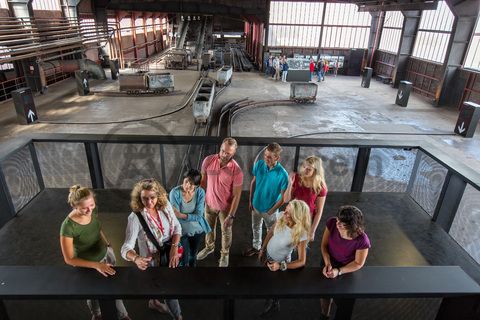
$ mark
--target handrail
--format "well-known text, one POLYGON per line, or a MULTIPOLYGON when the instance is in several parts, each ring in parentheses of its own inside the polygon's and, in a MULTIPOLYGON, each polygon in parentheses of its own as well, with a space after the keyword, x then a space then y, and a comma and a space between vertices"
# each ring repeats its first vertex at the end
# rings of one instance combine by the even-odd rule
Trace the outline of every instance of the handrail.
MULTIPOLYGON (((226 319, 233 319, 234 299, 283 298, 314 298, 327 297, 349 299, 351 310, 343 310, 344 319, 349 319, 353 310, 354 298, 444 298, 436 319, 441 319, 442 314, 457 313, 462 320, 466 315, 473 319, 479 314, 475 307, 480 302, 480 286, 458 266, 379 267, 375 266, 367 266, 356 272, 343 275, 336 279, 327 279, 322 274, 322 269, 318 267, 290 270, 286 272, 272 272, 263 267, 239 267, 221 268, 209 267, 187 268, 151 268, 141 271, 133 267, 117 267, 115 276, 106 279, 93 270, 66 266, 0 266, 0 299, 57 299, 62 300, 91 298, 107 300, 121 299, 143 299, 150 297, 189 299, 223 299, 228 301, 224 314, 226 319)), ((110 319, 108 312, 102 312, 103 319, 110 319)), ((8 319, 8 313, 3 317, 8 319)), ((7 313, 5 306, 2 310, 7 313)))

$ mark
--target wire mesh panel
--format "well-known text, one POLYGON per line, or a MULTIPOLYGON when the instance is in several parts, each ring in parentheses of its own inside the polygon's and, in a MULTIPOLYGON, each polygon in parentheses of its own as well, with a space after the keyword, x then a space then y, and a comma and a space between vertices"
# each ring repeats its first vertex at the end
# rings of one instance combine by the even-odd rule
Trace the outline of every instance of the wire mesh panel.
POLYGON ((67 188, 75 184, 79 184, 83 186, 92 187, 84 143, 39 142, 34 144, 46 188, 67 188))
POLYGON ((479 264, 480 262, 480 192, 469 184, 467 185, 449 233, 479 264))
MULTIPOLYGON (((250 184, 253 178, 252 173, 253 166, 256 161, 263 159, 263 151, 266 146, 238 146, 234 159, 236 160, 242 169, 244 175, 243 186, 243 190, 249 190, 250 184)), ((294 159, 295 155, 295 147, 282 147, 283 150, 280 156, 280 160, 279 161, 288 173, 293 170, 294 159)))
POLYGON ((352 183, 358 151, 358 148, 325 147, 319 147, 315 148, 311 147, 302 147, 300 151, 299 162, 300 166, 304 159, 312 155, 322 158, 326 183, 329 191, 350 191, 352 183))
POLYGON ((407 299, 393 298, 391 299, 356 299, 354 310, 352 316, 352 320, 382 319, 397 320, 409 319, 410 320, 431 320, 435 319, 442 300, 441 298, 423 298, 407 299))
POLYGON ((40 188, 37 179, 30 151, 27 145, 7 158, 0 164, 5 177, 6 183, 10 193, 15 210, 16 213, 21 209, 36 195, 40 192, 40 188))
MULTIPOLYGON (((160 151, 160 146, 152 144, 99 144, 99 153, 102 169, 105 188, 131 189, 137 181, 147 178, 155 178, 162 182, 160 151)), ((167 152, 166 158, 172 157, 167 152)), ((174 160, 179 162, 181 160, 174 160)))
POLYGON ((412 179, 410 188, 407 191, 412 198, 432 217, 444 183, 448 170, 436 161, 422 152, 418 151, 418 165, 416 172, 412 172, 412 179))
POLYGON ((363 188, 363 192, 405 192, 409 181, 415 160, 417 151, 416 149, 402 149, 380 148, 372 148, 371 150, 367 172, 363 188))

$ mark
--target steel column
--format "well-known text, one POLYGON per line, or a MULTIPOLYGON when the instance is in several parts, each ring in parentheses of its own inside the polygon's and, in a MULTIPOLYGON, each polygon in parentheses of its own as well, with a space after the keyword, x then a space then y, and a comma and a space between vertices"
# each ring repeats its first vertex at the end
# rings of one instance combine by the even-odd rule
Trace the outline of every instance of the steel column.
POLYGON ((100 159, 99 154, 98 147, 97 143, 93 142, 84 142, 85 147, 87 159, 93 189, 105 189, 103 178, 100 159))
POLYGON ((363 186, 367 171, 370 155, 371 148, 360 147, 358 151, 357 159, 351 188, 351 192, 362 192, 363 186))
POLYGON ((448 233, 450 229, 452 224, 461 200, 466 187, 466 182, 458 176, 450 171, 447 174, 439 199, 436 206, 432 220, 434 221, 448 233))

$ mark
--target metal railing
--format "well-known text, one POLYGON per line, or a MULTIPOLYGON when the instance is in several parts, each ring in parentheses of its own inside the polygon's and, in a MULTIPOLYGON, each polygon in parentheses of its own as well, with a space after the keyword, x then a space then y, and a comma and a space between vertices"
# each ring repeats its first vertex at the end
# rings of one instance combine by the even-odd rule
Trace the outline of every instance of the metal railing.
MULTIPOLYGON (((350 192, 394 192, 407 194, 469 253, 480 264, 480 235, 474 226, 480 223, 479 207, 475 202, 480 196, 480 175, 474 170, 429 144, 412 142, 406 143, 384 140, 338 140, 291 138, 237 138, 239 145, 235 158, 244 172, 244 190, 248 190, 252 177, 249 173, 257 156, 264 146, 271 142, 279 142, 282 146, 282 165, 289 171, 296 171, 301 161, 312 154, 322 158, 329 191, 350 192), (468 224, 473 226, 467 233, 464 226, 468 224)), ((0 158, 0 225, 4 224, 16 214, 46 188, 65 188, 78 183, 98 189, 130 189, 136 181, 146 177, 155 177, 169 190, 175 186, 181 170, 181 160, 189 145, 203 146, 206 154, 213 154, 221 141, 221 137, 149 136, 135 136, 117 135, 113 133, 105 135, 59 135, 52 138, 36 138, 10 153, 0 158)), ((197 167, 196 162, 188 167, 197 167)))

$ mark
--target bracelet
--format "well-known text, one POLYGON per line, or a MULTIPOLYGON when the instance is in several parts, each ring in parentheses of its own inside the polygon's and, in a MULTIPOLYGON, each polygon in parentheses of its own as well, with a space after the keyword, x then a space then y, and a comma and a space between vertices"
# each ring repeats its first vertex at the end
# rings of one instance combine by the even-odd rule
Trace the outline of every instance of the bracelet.
POLYGON ((138 255, 137 255, 133 258, 132 262, 136 263, 136 259, 140 256, 138 255))
POLYGON ((232 219, 235 219, 235 216, 231 215, 227 216, 232 219))
POLYGON ((338 276, 341 276, 342 274, 342 272, 340 268, 337 268, 338 272, 338 276))
POLYGON ((179 244, 177 243, 172 243, 172 245, 170 246, 174 247, 178 247, 179 244))

